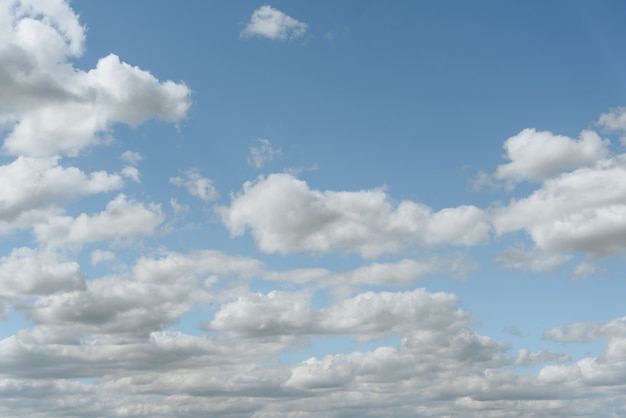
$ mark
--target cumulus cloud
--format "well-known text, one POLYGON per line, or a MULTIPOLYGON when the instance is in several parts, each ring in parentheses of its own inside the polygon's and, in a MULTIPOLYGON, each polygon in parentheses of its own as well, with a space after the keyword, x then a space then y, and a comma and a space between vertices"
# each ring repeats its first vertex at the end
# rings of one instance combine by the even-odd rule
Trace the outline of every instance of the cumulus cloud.
POLYGON ((248 163, 253 166, 257 168, 261 168, 267 163, 274 159, 273 158, 281 155, 281 150, 277 148, 273 148, 269 140, 265 139, 258 139, 258 145, 250 148, 250 153, 248 157, 248 163))
POLYGON ((527 197, 512 201, 507 205, 493 210, 492 222, 498 234, 522 229, 526 230, 539 248, 546 251, 580 251, 596 258, 626 251, 626 223, 625 219, 626 207, 623 202, 626 197, 626 157, 621 154, 601 161, 593 167, 583 167, 547 180, 527 197))
MULTIPOLYGON (((508 159, 491 178, 514 184, 524 181, 539 182, 530 195, 484 211, 469 205, 437 210, 415 201, 394 201, 383 188, 354 191, 316 190, 292 174, 275 174, 246 183, 218 213, 233 236, 249 231, 263 252, 349 252, 384 259, 364 262, 359 257, 266 257, 262 260, 203 247, 200 240, 141 240, 167 232, 161 206, 120 193, 126 178, 138 182, 141 153, 126 150, 120 157, 124 167, 118 174, 68 166, 81 163, 84 150, 108 137, 117 122, 133 126, 153 117, 175 122, 186 116, 190 90, 182 83, 165 82, 109 54, 91 72, 74 68, 71 61, 83 52, 85 29, 66 2, 58 0, 0 0, 0 125, 9 159, 0 166, 0 234, 17 233, 3 237, 4 252, 0 258, 0 317, 10 321, 0 337, 0 417, 50 418, 100 416, 201 417, 319 417, 442 416, 474 418, 488 416, 597 417, 626 416, 626 317, 601 323, 588 320, 545 329, 544 340, 560 343, 606 342, 606 350, 596 357, 574 358, 550 350, 519 348, 509 354, 509 346, 475 330, 475 321, 455 294, 413 288, 418 280, 429 275, 460 275, 472 267, 468 252, 441 252, 423 248, 441 245, 473 246, 489 238, 490 220, 499 234, 526 230, 536 246, 506 250, 497 258, 502 266, 548 273, 563 266, 577 249, 591 255, 611 255, 624 250, 625 156, 608 154, 608 143, 589 131, 576 139, 528 129, 504 143, 508 159), (111 251, 110 244, 129 244, 111 251), (519 369, 542 366, 539 372, 519 369)), ((307 26, 265 5, 256 12, 242 36, 262 36, 278 40, 303 36, 307 26)), ((206 204, 219 197, 211 181, 193 169, 170 180, 206 204)), ((261 167, 279 152, 262 139, 251 152, 250 163, 261 167)), ((608 129, 623 130, 623 109, 602 116, 598 124, 608 129)), ((600 267, 584 260, 570 270, 573 278, 600 273, 600 267)), ((170 199, 174 212, 188 208, 170 199)))
POLYGON ((4 151, 12 155, 51 156, 59 154, 76 155, 87 146, 98 143, 114 124, 123 123, 133 126, 153 117, 169 121, 179 121, 184 117, 190 104, 190 91, 183 83, 161 82, 148 72, 120 61, 118 57, 112 54, 99 60, 95 69, 86 72, 72 67, 69 59, 82 53, 85 34, 76 15, 64 1, 56 0, 49 2, 32 1, 26 2, 4 2, 0 5, 4 19, 0 20, 2 37, 0 59, 4 64, 0 73, 0 88, 3 92, 3 100, 0 106, 0 123, 8 132, 3 145, 4 151))
POLYGON ((189 193, 207 203, 215 200, 219 198, 219 194, 215 188, 211 180, 206 178, 201 175, 199 170, 195 168, 185 171, 183 178, 180 176, 170 178, 170 183, 171 183, 177 186, 186 188, 189 193))
POLYGON ((139 171, 136 167, 130 166, 126 166, 121 170, 121 174, 125 177, 130 179, 138 183, 140 183, 140 175, 139 171))
POLYGON ((608 140, 602 140, 594 131, 583 131, 578 140, 544 131, 538 132, 534 129, 525 129, 518 134, 506 140, 504 144, 505 156, 511 162, 498 166, 494 176, 499 179, 504 179, 514 183, 525 180, 538 181, 553 177, 565 171, 593 165, 600 160, 608 156, 610 143, 608 140))
POLYGON ((43 242, 80 243, 87 243, 113 239, 119 240, 153 236, 164 218, 159 205, 154 204, 147 206, 141 203, 130 201, 125 195, 121 194, 108 203, 104 210, 92 216, 84 213, 75 218, 68 216, 51 217, 47 222, 34 225, 34 233, 38 240, 43 242))
POLYGON ((301 22, 268 5, 265 5, 254 11, 246 27, 239 35, 243 37, 252 37, 256 36, 263 37, 273 40, 282 40, 293 39, 301 37, 305 34, 308 27, 306 23, 301 22))
POLYGON ((486 240, 489 235, 489 227, 482 210, 473 206, 462 206, 434 212, 428 206, 410 201, 402 201, 396 206, 382 189, 364 190, 353 192, 320 191, 311 189, 306 183, 289 174, 273 174, 244 184, 242 192, 233 196, 230 207, 220 207, 219 212, 224 223, 234 236, 241 235, 249 228, 261 251, 287 253, 300 251, 325 252, 335 248, 359 253, 366 258, 401 249, 405 241, 419 242, 426 245, 444 244, 470 246, 486 240))
POLYGON ((64 167, 60 165, 58 157, 44 158, 19 157, 11 163, 0 167, 0 220, 13 220, 23 213, 37 209, 41 209, 53 204, 63 204, 85 195, 105 192, 121 188, 124 184, 121 176, 100 171, 87 174, 75 167, 64 167))
POLYGON ((605 129, 612 131, 626 131, 626 107, 620 107, 612 109, 608 112, 601 114, 596 124, 605 129))
POLYGON ((85 289, 85 277, 81 272, 78 263, 71 261, 65 261, 56 253, 49 251, 38 251, 32 248, 23 247, 13 249, 9 255, 0 258, 0 300, 7 300, 27 298, 36 296, 85 289))

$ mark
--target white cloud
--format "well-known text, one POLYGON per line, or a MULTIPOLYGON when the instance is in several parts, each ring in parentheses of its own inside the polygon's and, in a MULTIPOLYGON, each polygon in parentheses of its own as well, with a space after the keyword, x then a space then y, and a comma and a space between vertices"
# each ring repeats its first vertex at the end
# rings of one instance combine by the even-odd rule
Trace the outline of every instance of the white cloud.
POLYGON ((146 207, 141 203, 129 201, 124 194, 120 194, 108 203, 104 210, 92 216, 84 213, 75 218, 68 216, 52 217, 45 222, 34 226, 34 233, 38 240, 43 242, 78 243, 87 243, 113 239, 122 240, 155 235, 156 228, 160 225, 164 218, 159 205, 150 205, 146 207))
POLYGON ((562 343, 582 343, 589 342, 599 337, 599 332, 603 324, 596 322, 577 322, 569 325, 565 327, 561 326, 548 329, 543 332, 543 338, 546 339, 562 343))
POLYGON ((248 158, 248 163, 253 166, 257 168, 262 168, 266 163, 270 162, 273 158, 281 155, 281 150, 272 147, 270 141, 266 139, 258 139, 259 145, 254 147, 250 147, 250 154, 248 158))
POLYGON ((534 129, 525 129, 518 134, 506 140, 504 144, 505 157, 512 162, 498 166, 494 177, 514 183, 526 180, 537 181, 557 176, 564 171, 593 165, 600 160, 608 156, 610 144, 608 140, 602 140, 594 131, 583 131, 578 140, 544 131, 538 132, 534 129))
POLYGON ((219 194, 213 185, 211 180, 203 177, 200 173, 198 169, 193 168, 184 172, 184 177, 171 177, 169 182, 179 187, 185 187, 189 193, 207 203, 211 202, 219 198, 219 194))
POLYGON ((539 248, 546 251, 580 251, 595 257, 600 257, 623 252, 626 248, 626 206, 624 202, 626 198, 626 155, 620 154, 599 162, 596 166, 580 168, 545 181, 540 187, 525 198, 513 200, 506 206, 494 209, 492 213, 492 222, 498 234, 522 229, 526 230, 539 248))
POLYGON ((0 70, 0 88, 3 92, 3 99, 0 105, 0 123, 8 132, 2 148, 11 155, 50 156, 59 154, 76 155, 85 147, 98 143, 114 124, 123 123, 134 126, 154 116, 167 121, 178 121, 184 117, 190 104, 190 90, 182 83, 160 82, 149 73, 120 61, 118 57, 112 54, 99 60, 95 69, 86 72, 74 68, 68 60, 83 53, 84 29, 79 23, 77 17, 64 1, 48 1, 3 2, 0 6, 4 19, 0 20, 2 44, 0 59, 4 64, 0 70))
POLYGON ((209 274, 230 277, 239 277, 250 278, 256 275, 260 275, 263 270, 263 265, 257 260, 246 257, 234 256, 213 250, 205 250, 186 254, 170 252, 159 258, 140 258, 133 269, 134 276, 140 281, 161 282, 168 282, 174 278, 181 279, 193 277, 203 274, 209 274))
POLYGON ((276 9, 268 5, 265 5, 254 11, 249 22, 244 30, 239 35, 243 37, 248 37, 259 36, 274 40, 282 40, 298 38, 303 36, 307 29, 308 25, 295 19, 276 9))
POLYGON ((103 262, 115 260, 116 256, 113 252, 104 250, 96 249, 91 254, 90 260, 92 265, 95 265, 103 262))
MULTIPOLYGON (((607 142, 586 131, 578 140, 530 130, 507 141, 509 162, 498 169, 503 182, 541 181, 531 194, 486 212, 472 205, 438 210, 414 201, 395 202, 383 188, 357 191, 320 191, 289 174, 276 174, 247 183, 219 213, 233 235, 250 232, 263 252, 354 252, 366 257, 392 253, 375 263, 337 254, 313 258, 264 256, 262 260, 280 265, 280 272, 254 258, 198 247, 204 238, 217 243, 222 235, 176 236, 113 252, 94 242, 113 240, 127 241, 158 235, 165 219, 160 206, 120 195, 91 197, 75 204, 81 197, 121 190, 125 178, 138 181, 141 154, 128 150, 120 156, 125 166, 118 175, 66 166, 71 163, 99 164, 100 155, 68 159, 103 139, 117 122, 133 125, 153 116, 178 122, 189 106, 189 90, 181 83, 160 82, 147 72, 123 63, 114 55, 103 58, 91 72, 74 69, 69 59, 81 55, 85 32, 67 3, 57 0, 0 0, 0 130, 8 135, 4 150, 17 156, 0 167, 0 234, 25 228, 3 239, 0 261, 0 318, 7 319, 0 341, 0 416, 9 418, 114 417, 128 416, 173 417, 383 417, 603 417, 626 416, 626 316, 603 323, 590 321, 552 327, 544 332, 545 344, 605 341, 606 349, 601 355, 573 360, 557 351, 510 347, 476 331, 474 320, 456 295, 413 288, 417 280, 429 275, 460 275, 472 266, 467 255, 410 246, 474 245, 490 237, 489 213, 498 232, 528 231, 535 244, 532 250, 508 249, 497 260, 505 266, 547 273, 563 266, 574 249, 598 256, 626 251, 624 212, 626 197, 626 155, 609 156, 607 142), (92 264, 88 279, 80 270, 82 261, 92 264), (547 363, 539 372, 519 369, 547 363), (24 241, 39 241, 41 248, 30 248, 24 241), (403 286, 402 291, 381 291, 394 286, 403 286)), ((194 169, 170 180, 207 204, 218 198, 213 183, 194 169)), ((241 35, 288 39, 299 29, 270 29, 291 20, 268 6, 269 17, 258 16, 260 32, 241 35)), ((269 142, 260 141, 249 161, 260 166, 277 154, 269 142)), ((584 260, 570 270, 573 278, 600 273, 600 267, 584 260)), ((606 128, 623 130, 622 109, 600 119, 606 128)), ((174 199, 169 200, 174 212, 187 210, 174 199)), ((138 197, 155 193, 144 189, 138 197)))
POLYGON ((122 160, 132 166, 136 166, 139 162, 143 160, 143 156, 140 153, 128 150, 124 152, 121 155, 122 160))
POLYGON ((588 262, 581 262, 572 268, 570 272, 570 280, 578 280, 587 278, 595 275, 604 274, 607 272, 606 269, 588 262))
POLYGON ((439 330, 454 332, 459 330, 468 324, 470 317, 457 306, 459 300, 453 295, 442 293, 430 293, 422 289, 395 293, 389 292, 365 292, 348 299, 340 301, 328 308, 317 311, 312 308, 309 293, 271 292, 267 294, 252 294, 239 297, 236 301, 224 304, 216 314, 214 320, 205 327, 209 329, 239 334, 248 337, 263 337, 281 335, 319 335, 338 334, 351 335, 362 341, 370 341, 394 335, 411 336, 433 333, 439 330))
POLYGON ((579 322, 574 323, 564 326, 557 326, 544 331, 543 338, 562 343, 584 343, 589 342, 595 339, 602 338, 615 342, 615 340, 622 340, 626 339, 626 317, 620 317, 603 324, 597 321, 579 322))
POLYGON ((71 261, 63 261, 58 254, 48 251, 39 251, 29 248, 23 247, 13 249, 9 255, 0 258, 0 299, 18 299, 41 295, 48 295, 53 293, 85 289, 85 279, 80 270, 78 263, 71 261))
POLYGON ((310 189, 306 183, 288 174, 272 174, 266 178, 261 176, 254 182, 245 182, 242 192, 233 197, 230 207, 220 207, 219 212, 224 223, 235 236, 240 235, 250 228, 259 248, 264 252, 277 252, 286 253, 302 251, 325 252, 331 249, 342 249, 359 253, 365 257, 373 257, 400 249, 407 240, 430 245, 444 244, 457 245, 474 245, 488 239, 489 227, 481 210, 473 206, 463 206, 434 212, 424 205, 410 201, 402 201, 395 207, 382 189, 364 190, 353 192, 318 191, 310 189))
POLYGON ((615 131, 626 131, 626 107, 619 107, 612 109, 608 112, 601 114, 597 122, 597 125, 608 130, 615 131))
POLYGON ((69 328, 74 336, 93 335, 100 339, 143 339, 151 333, 177 321, 180 316, 189 309, 194 300, 202 296, 202 292, 192 290, 191 286, 176 280, 166 286, 150 283, 125 280, 122 278, 110 277, 87 282, 87 288, 82 291, 59 293, 41 297, 31 306, 23 308, 28 317, 37 325, 46 327, 69 328))
POLYGON ((559 270, 568 262, 572 259, 572 255, 557 253, 550 253, 535 249, 527 251, 522 248, 508 248, 499 255, 496 260, 498 264, 504 267, 522 270, 528 270, 533 272, 546 274, 555 272, 559 270))
POLYGON ((37 209, 41 209, 53 204, 62 204, 85 195, 105 192, 121 188, 123 184, 123 180, 119 175, 111 174, 101 171, 91 173, 87 175, 76 167, 63 167, 58 164, 58 158, 41 158, 19 157, 9 164, 0 166, 0 220, 13 220, 23 213, 37 209))
POLYGON ((121 170, 121 174, 125 177, 130 179, 138 183, 140 183, 140 175, 139 171, 136 167, 132 166, 126 166, 121 170))
POLYGON ((339 273, 333 275, 325 282, 330 285, 339 285, 347 283, 356 284, 385 285, 395 285, 406 286, 425 276, 436 273, 445 273, 454 276, 463 276, 467 271, 472 269, 472 263, 466 260, 461 256, 442 257, 430 257, 416 260, 410 259, 405 259, 394 262, 386 263, 372 263, 355 269, 346 273, 339 273))

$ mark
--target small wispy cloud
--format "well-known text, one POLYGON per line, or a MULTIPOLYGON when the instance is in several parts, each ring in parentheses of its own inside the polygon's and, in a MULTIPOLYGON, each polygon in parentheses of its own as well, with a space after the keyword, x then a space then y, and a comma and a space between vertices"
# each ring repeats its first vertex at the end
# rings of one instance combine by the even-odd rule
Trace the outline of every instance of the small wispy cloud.
POLYGON ((247 160, 249 164, 257 168, 262 168, 266 163, 270 161, 275 157, 280 156, 282 153, 281 149, 272 147, 270 141, 266 139, 257 139, 258 145, 250 148, 250 153, 247 160))
POLYGON ((203 177, 200 173, 198 169, 195 168, 185 171, 184 176, 174 177, 170 178, 170 183, 176 186, 186 188, 189 193, 207 203, 215 200, 219 198, 219 194, 213 185, 211 180, 203 177))
POLYGON ((264 5, 253 12, 251 18, 246 27, 240 34, 241 37, 251 37, 258 36, 267 38, 273 40, 282 40, 293 39, 301 37, 305 34, 308 27, 306 23, 301 22, 268 5, 264 5))

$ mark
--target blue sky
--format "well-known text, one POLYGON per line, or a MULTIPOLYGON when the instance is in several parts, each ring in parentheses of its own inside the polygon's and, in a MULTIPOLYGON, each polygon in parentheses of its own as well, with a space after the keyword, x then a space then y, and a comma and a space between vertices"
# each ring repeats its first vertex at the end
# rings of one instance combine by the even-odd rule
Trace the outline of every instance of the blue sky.
POLYGON ((626 54, 623 50, 625 3, 616 1, 438 2, 184 2, 135 0, 131 2, 0 0, 0 314, 0 415, 7 417, 382 417, 526 417, 616 417, 626 415, 626 329, 624 263, 626 248, 626 54))

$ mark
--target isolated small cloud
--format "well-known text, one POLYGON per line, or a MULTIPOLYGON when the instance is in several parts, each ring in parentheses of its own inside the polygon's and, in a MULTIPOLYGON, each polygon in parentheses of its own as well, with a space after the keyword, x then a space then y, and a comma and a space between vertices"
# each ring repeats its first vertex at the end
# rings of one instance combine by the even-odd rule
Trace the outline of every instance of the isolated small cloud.
POLYGON ((128 150, 124 152, 123 152, 121 156, 122 160, 129 164, 130 165, 134 166, 138 164, 139 162, 143 160, 143 156, 140 153, 128 150))
POLYGON ((171 183, 179 187, 184 187, 191 195, 200 199, 206 203, 213 201, 219 198, 219 194, 213 185, 211 180, 202 176, 197 168, 192 168, 192 169, 185 171, 183 176, 174 177, 170 178, 170 183, 171 183))
POLYGON ((587 262, 581 262, 572 268, 570 272, 570 280, 579 280, 587 278, 595 275, 602 274, 606 274, 606 269, 591 263, 587 262))
POLYGON ((250 153, 248 157, 248 163, 253 166, 257 168, 261 168, 267 163, 274 159, 274 157, 280 156, 282 153, 281 149, 277 148, 273 148, 269 140, 261 138, 257 140, 258 145, 250 148, 250 153))
POLYGON ((140 183, 140 176, 139 171, 136 167, 132 166, 128 165, 130 166, 126 166, 121 170, 121 174, 125 177, 130 179, 138 183, 140 183))
POLYGON ((302 37, 306 32, 308 25, 295 19, 276 9, 268 5, 265 5, 254 11, 248 24, 244 30, 239 35, 243 37, 251 37, 258 36, 267 38, 273 40, 284 40, 302 37))

